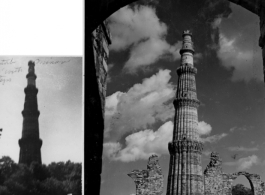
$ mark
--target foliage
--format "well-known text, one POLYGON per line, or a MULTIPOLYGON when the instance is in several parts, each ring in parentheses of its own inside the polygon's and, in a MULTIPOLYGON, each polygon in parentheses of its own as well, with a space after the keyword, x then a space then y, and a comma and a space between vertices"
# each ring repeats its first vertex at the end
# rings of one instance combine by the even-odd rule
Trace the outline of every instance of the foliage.
POLYGON ((15 163, 10 157, 5 156, 0 159, 0 194, 3 195, 65 195, 69 194, 76 195, 81 195, 82 190, 81 178, 82 170, 81 163, 74 163, 70 161, 64 162, 53 162, 47 166, 46 165, 42 165, 36 162, 32 162, 30 166, 15 163))
POLYGON ((253 195, 252 191, 250 191, 252 190, 246 187, 242 184, 238 184, 232 187, 232 195, 253 195))

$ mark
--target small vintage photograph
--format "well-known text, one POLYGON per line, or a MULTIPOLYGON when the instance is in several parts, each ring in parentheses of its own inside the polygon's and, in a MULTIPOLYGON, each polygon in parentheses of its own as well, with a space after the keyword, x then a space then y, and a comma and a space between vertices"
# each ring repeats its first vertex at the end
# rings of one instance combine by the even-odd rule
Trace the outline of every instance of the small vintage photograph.
POLYGON ((83 81, 82 64, 82 57, 28 56, 0 56, 0 195, 19 195, 23 194, 32 195, 82 195, 82 173, 83 151, 83 124, 82 93, 83 89, 82 85, 83 81))

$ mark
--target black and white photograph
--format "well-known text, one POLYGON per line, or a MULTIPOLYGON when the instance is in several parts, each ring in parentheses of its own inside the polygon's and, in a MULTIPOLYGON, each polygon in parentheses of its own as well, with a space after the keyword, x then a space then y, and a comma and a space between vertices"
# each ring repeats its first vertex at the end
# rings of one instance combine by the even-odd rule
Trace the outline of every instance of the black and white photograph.
MULTIPOLYGON (((93 28, 93 22, 100 25, 104 36, 108 41, 108 33, 104 33, 104 28, 110 31, 109 57, 107 63, 108 69, 105 104, 104 125, 94 130, 94 136, 91 141, 100 135, 99 128, 104 135, 103 141, 102 169, 99 165, 97 175, 102 177, 97 181, 101 186, 92 185, 100 192, 94 194, 109 195, 140 195, 215 194, 222 195, 235 194, 265 194, 265 158, 264 154, 265 122, 264 92, 265 22, 265 0, 173 0, 103 1, 93 1, 102 17, 98 19, 94 16, 87 25, 99 32, 99 28, 93 28)), ((98 158, 93 160, 101 165, 101 153, 97 152, 98 158)), ((97 41, 91 43, 95 49, 97 41)), ((95 36, 95 31, 92 32, 92 41, 95 36)))
POLYGON ((34 56, 30 57, 24 56, 0 56, 0 103, 1 107, 0 112, 1 123, 0 152, 0 194, 55 194, 81 194, 82 188, 83 137, 82 112, 82 57, 38 57, 34 56))
POLYGON ((26 0, 1 0, 0 6, 0 195, 180 195, 261 195, 265 194, 265 12, 265 0, 87 0, 48 0, 44 1, 26 0))
POLYGON ((0 83, 0 195, 79 195, 84 194, 84 85, 84 0, 54 0, 41 1, 27 0, 23 1, 12 0, 8 1, 0 1, 0 83))

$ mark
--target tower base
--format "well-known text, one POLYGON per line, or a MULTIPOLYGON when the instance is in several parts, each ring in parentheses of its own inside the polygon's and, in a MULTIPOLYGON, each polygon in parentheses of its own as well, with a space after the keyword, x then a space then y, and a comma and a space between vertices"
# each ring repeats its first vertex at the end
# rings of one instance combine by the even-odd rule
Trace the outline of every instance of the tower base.
POLYGON ((23 139, 19 139, 20 152, 19 159, 19 163, 22 164, 27 164, 28 166, 34 161, 39 163, 42 164, 41 155, 41 151, 40 149, 42 145, 42 140, 37 138, 37 139, 21 138, 23 139))
POLYGON ((201 163, 201 153, 204 145, 200 142, 183 139, 181 140, 170 142, 168 146, 170 154, 170 168, 168 178, 167 195, 186 194, 192 195, 190 194, 202 195, 204 194, 204 190, 203 177, 201 163))

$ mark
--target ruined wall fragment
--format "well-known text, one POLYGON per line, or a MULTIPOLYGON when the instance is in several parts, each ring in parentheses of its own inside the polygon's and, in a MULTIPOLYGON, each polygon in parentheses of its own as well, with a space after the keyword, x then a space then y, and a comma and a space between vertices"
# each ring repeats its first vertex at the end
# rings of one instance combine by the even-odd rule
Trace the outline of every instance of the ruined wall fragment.
POLYGON ((161 168, 158 161, 158 157, 157 155, 153 155, 149 158, 147 166, 147 170, 134 170, 130 173, 127 175, 129 176, 133 179, 136 185, 136 195, 161 195, 163 192, 163 182, 164 178, 163 177, 161 168))
POLYGON ((222 161, 218 153, 214 152, 212 152, 210 158, 210 162, 207 166, 204 172, 204 175, 205 195, 211 195, 213 194, 218 195, 222 195, 223 193, 223 183, 222 166, 222 161))
POLYGON ((205 195, 232 195, 232 187, 234 183, 234 182, 240 175, 244 175, 249 181, 253 194, 257 195, 261 195, 265 194, 265 187, 264 182, 263 182, 258 174, 251 174, 247 172, 243 171, 238 172, 230 174, 228 173, 223 173, 222 168, 222 161, 217 152, 212 152, 210 158, 210 162, 207 166, 204 172, 205 195))

